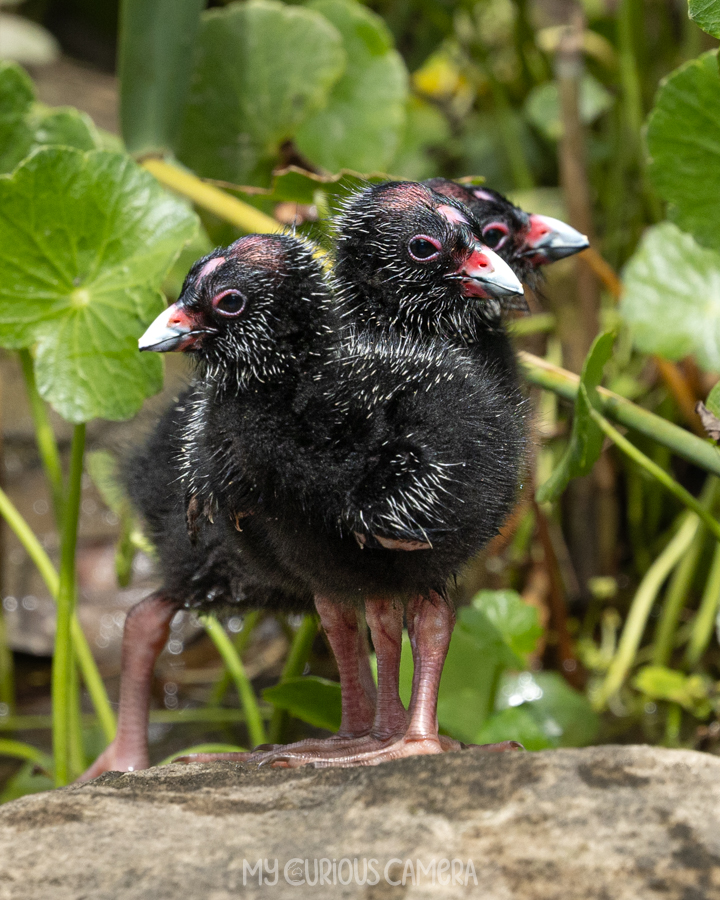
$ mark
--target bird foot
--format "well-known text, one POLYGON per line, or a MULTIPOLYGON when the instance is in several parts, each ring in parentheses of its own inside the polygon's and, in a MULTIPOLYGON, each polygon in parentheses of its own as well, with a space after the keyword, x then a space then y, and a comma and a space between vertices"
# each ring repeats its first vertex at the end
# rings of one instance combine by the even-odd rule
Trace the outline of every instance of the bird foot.
POLYGON ((292 768, 307 766, 318 768, 378 765, 386 761, 419 755, 430 755, 448 752, 469 750, 473 751, 498 752, 524 749, 520 743, 512 741, 483 745, 464 744, 443 735, 415 739, 396 735, 383 740, 369 735, 328 748, 323 752, 301 752, 289 751, 289 748, 279 748, 267 754, 263 754, 257 761, 258 766, 268 766, 282 768, 292 768))
POLYGON ((76 779, 76 783, 82 783, 93 779, 109 771, 131 772, 149 768, 149 760, 144 752, 124 752, 112 741, 90 767, 76 779))
POLYGON ((397 734, 383 739, 370 734, 356 737, 336 735, 323 739, 308 739, 287 745, 260 745, 251 751, 231 753, 196 753, 173 759, 174 763, 230 761, 262 767, 295 768, 305 766, 319 768, 376 765, 389 760, 411 756, 470 750, 470 751, 501 752, 525 749, 519 742, 511 741, 485 745, 465 744, 443 735, 417 739, 410 739, 397 734))

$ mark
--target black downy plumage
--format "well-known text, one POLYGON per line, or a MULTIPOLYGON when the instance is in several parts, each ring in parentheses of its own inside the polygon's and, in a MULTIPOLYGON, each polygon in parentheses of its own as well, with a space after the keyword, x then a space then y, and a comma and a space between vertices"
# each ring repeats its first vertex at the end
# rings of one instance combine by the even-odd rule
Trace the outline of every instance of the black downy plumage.
MULTIPOLYGON (((193 581, 203 587, 194 600, 204 607, 221 590, 248 605, 256 596, 306 599, 308 588, 323 602, 341 606, 366 599, 382 604, 408 601, 429 587, 442 592, 449 576, 496 531, 515 486, 497 463, 503 454, 518 454, 522 438, 510 419, 498 414, 505 392, 490 366, 481 375, 458 351, 439 344, 420 347, 409 341, 346 338, 339 353, 333 307, 322 272, 309 247, 292 238, 254 236, 199 261, 188 276, 180 301, 152 325, 140 345, 148 349, 186 349, 200 359, 201 375, 193 392, 171 410, 132 469, 130 491, 145 514, 160 552, 166 582, 159 603, 176 607, 178 595, 187 603, 193 581), (176 478, 164 504, 158 502, 157 461, 179 474, 192 519, 200 509, 214 524, 199 526, 191 553, 183 542, 176 478)), ((474 251, 468 241, 452 260, 454 274, 474 251)))

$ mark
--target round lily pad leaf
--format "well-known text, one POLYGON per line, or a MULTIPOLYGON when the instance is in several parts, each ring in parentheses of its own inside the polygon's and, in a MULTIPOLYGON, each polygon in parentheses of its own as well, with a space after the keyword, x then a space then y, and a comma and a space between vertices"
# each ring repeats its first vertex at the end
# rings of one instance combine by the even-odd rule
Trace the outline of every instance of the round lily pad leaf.
POLYGON ((623 278, 625 289, 620 308, 621 316, 630 327, 636 347, 644 352, 657 354, 671 360, 678 360, 691 353, 705 370, 720 371, 720 254, 699 246, 692 236, 683 232, 670 222, 651 227, 646 233, 637 251, 626 267, 623 278))
POLYGON ((347 57, 347 65, 343 74, 332 88, 327 105, 303 122, 295 137, 297 148, 312 162, 333 173, 347 167, 364 173, 386 168, 396 154, 405 122, 408 77, 404 62, 393 46, 392 36, 381 18, 354 0, 315 0, 309 7, 320 13, 335 26, 342 35, 347 57))
POLYGON ((0 173, 10 172, 34 150, 42 146, 53 145, 69 146, 82 150, 99 148, 100 138, 91 119, 85 114, 73 108, 48 108, 34 102, 34 87, 28 75, 16 63, 0 62, 0 173))
POLYGON ((346 60, 341 37, 336 28, 316 11, 298 6, 286 6, 274 0, 250 0, 204 14, 197 43, 195 66, 177 148, 178 157, 201 175, 238 183, 266 184, 283 142, 292 138, 302 122, 327 102, 329 91, 344 69, 346 60))
POLYGON ((0 177, 0 346, 12 348, 35 346, 36 377, 40 393, 64 417, 75 424, 96 417, 118 420, 133 416, 145 399, 161 388, 162 366, 156 354, 139 354, 136 341, 164 305, 158 287, 186 241, 192 237, 198 225, 195 215, 185 204, 166 193, 153 178, 124 155, 103 151, 80 152, 69 148, 50 147, 35 152, 9 176, 0 177))
POLYGON ((32 141, 32 130, 25 124, 25 119, 30 110, 34 100, 34 90, 32 82, 28 75, 15 63, 0 61, 0 172, 10 171, 29 151, 32 141))
POLYGON ((661 84, 653 111, 648 121, 647 142, 651 157, 650 174, 660 194, 670 204, 669 215, 681 228, 692 233, 701 244, 720 249, 720 74, 718 70, 717 51, 710 51, 676 70, 661 84))

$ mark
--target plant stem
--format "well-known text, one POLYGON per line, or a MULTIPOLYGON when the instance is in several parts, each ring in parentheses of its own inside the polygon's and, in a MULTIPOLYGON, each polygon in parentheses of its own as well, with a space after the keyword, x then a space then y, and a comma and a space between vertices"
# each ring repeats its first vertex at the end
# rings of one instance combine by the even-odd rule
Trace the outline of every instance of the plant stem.
POLYGON ((512 320, 508 326, 509 333, 513 336, 522 336, 545 332, 549 332, 554 331, 557 323, 556 315, 550 313, 542 313, 512 320))
POLYGON ((55 763, 55 786, 62 786, 68 783, 70 774, 70 748, 71 744, 70 725, 70 709, 73 702, 71 669, 73 664, 71 637, 71 625, 75 596, 75 556, 79 515, 85 439, 85 424, 77 424, 74 429, 72 444, 68 487, 61 540, 61 552, 57 606, 57 622, 52 674, 53 732, 53 747, 55 763))
MULTIPOLYGON (((716 475, 720 475, 720 453, 715 446, 601 386, 598 390, 600 406, 604 415, 624 426, 633 429, 659 443, 690 462, 716 475)), ((527 380, 574 403, 579 387, 579 376, 525 351, 520 351, 518 355, 527 380)))
POLYGON ((201 617, 202 624, 213 641, 225 664, 231 673, 237 688, 242 707, 245 713, 248 731, 253 747, 266 742, 265 730, 255 694, 246 673, 241 659, 227 634, 221 624, 212 615, 206 615, 201 617))
POLYGON ((680 742, 681 727, 682 721, 682 708, 679 704, 670 702, 668 705, 665 727, 664 746, 669 747, 678 747, 680 742))
MULTIPOLYGON (((242 710, 229 708, 212 708, 205 707, 176 710, 159 709, 150 711, 150 724, 184 725, 200 723, 205 724, 221 724, 244 723, 247 718, 242 710)), ((52 715, 11 715, 0 719, 0 731, 48 730, 52 728, 52 715)), ((84 728, 92 728, 98 724, 98 718, 91 714, 84 714, 81 720, 84 728)), ((263 719, 269 719, 272 713, 271 708, 261 707, 260 714, 263 719)))
POLYGON ((85 770, 86 766, 83 744, 81 699, 79 685, 77 657, 70 638, 71 657, 70 674, 69 704, 68 717, 70 742, 69 749, 69 764, 70 776, 73 781, 85 770))
MULTIPOLYGON (((260 616, 260 611, 256 610, 250 612, 244 616, 242 629, 233 641, 236 652, 241 657, 248 644, 253 631, 259 620, 260 616)), ((223 699, 232 680, 232 676, 230 671, 227 667, 213 687, 207 702, 209 706, 219 706, 223 699)))
POLYGON ((57 527, 61 528, 63 508, 63 474, 56 440, 49 418, 47 408, 37 389, 34 373, 33 361, 30 352, 26 349, 22 349, 19 353, 34 425, 36 439, 42 463, 51 491, 53 506, 57 527))
POLYGON ((142 161, 142 166, 148 171, 163 185, 193 201, 194 203, 246 232, 277 233, 285 231, 283 225, 254 207, 235 198, 218 188, 204 182, 194 174, 164 159, 149 157, 142 161))
MULTIPOLYGON (((279 684, 290 678, 296 677, 302 674, 310 654, 313 642, 318 630, 318 621, 314 615, 310 614, 304 617, 295 634, 279 680, 279 684)), ((269 741, 274 744, 279 740, 286 717, 286 710, 275 708, 271 718, 269 728, 269 741)))
POLYGON ((52 767, 52 761, 51 757, 34 747, 23 742, 7 739, 0 739, 0 756, 6 756, 24 760, 28 760, 49 771, 52 767))
MULTIPOLYGON (((680 613, 685 603, 705 540, 707 532, 699 517, 693 516, 696 529, 691 545, 674 573, 667 590, 660 619, 655 634, 652 657, 652 665, 667 666, 676 643, 676 634, 680 613)), ((717 494, 718 480, 711 476, 707 481, 699 501, 710 510, 717 494)))
POLYGON ((712 563, 698 611, 693 624, 690 639, 686 650, 684 662, 688 668, 694 668, 698 664, 712 637, 716 614, 720 603, 720 544, 716 545, 712 563))
POLYGON ((620 449, 650 474, 673 494, 685 505, 695 512, 701 519, 718 541, 720 541, 720 524, 703 505, 700 501, 678 483, 662 468, 654 462, 622 435, 601 415, 591 407, 590 415, 600 428, 613 442, 620 449))
POLYGON ((652 564, 639 586, 631 605, 617 649, 598 693, 594 699, 594 704, 597 709, 603 708, 607 702, 621 687, 634 661, 654 601, 664 581, 687 550, 695 534, 695 526, 692 517, 685 513, 683 522, 674 537, 652 564))
MULTIPOLYGON (((116 721, 101 677, 84 634, 74 611, 71 621, 71 632, 76 655, 82 674, 83 679, 97 713, 105 736, 109 743, 114 737, 116 729, 116 721)), ((0 513, 18 538, 43 579, 53 599, 57 602, 59 587, 59 577, 47 553, 5 492, 0 489, 0 513)))

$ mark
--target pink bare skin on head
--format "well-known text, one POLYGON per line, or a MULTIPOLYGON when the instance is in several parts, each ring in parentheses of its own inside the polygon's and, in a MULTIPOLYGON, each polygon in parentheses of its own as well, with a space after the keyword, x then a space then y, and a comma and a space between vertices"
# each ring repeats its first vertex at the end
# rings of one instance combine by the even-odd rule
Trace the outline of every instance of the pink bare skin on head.
POLYGON ((443 204, 437 207, 437 212, 450 222, 454 224, 458 224, 469 225, 467 218, 463 215, 461 211, 451 206, 443 204))
POLYGON ((483 201, 496 202, 498 199, 488 192, 480 188, 472 189, 472 192, 477 199, 483 201))
POLYGON ((199 282, 225 262, 225 257, 215 257, 207 262, 200 271, 197 277, 197 281, 199 282))

